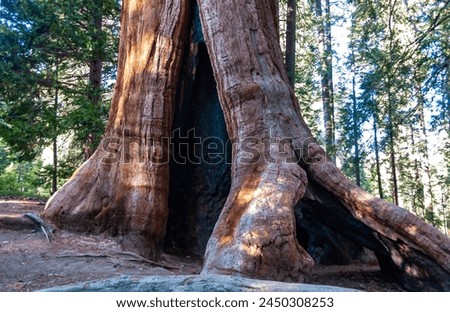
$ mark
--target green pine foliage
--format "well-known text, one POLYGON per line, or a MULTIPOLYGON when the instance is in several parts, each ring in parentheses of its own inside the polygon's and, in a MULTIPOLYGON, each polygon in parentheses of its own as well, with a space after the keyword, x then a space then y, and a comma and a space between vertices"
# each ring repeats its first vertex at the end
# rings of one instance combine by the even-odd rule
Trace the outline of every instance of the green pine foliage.
MULTIPOLYGON (((331 2, 332 48, 337 163, 348 177, 365 189, 387 200, 395 202, 447 233, 449 232, 450 202, 450 62, 450 5, 448 1, 343 0, 331 2), (349 33, 346 42, 340 42, 343 30, 349 33)), ((317 137, 323 137, 321 97, 321 39, 317 32, 318 21, 315 10, 317 1, 299 0, 297 4, 296 92, 303 115, 317 137)), ((280 25, 282 46, 286 15, 286 1, 280 1, 280 25)), ((323 0, 322 7, 327 4, 323 0)))
POLYGON ((86 149, 93 150, 99 142, 106 122, 115 74, 119 27, 119 1, 111 0, 88 1, 84 0, 61 1, 35 0, 31 1, 3 0, 0 6, 0 82, 0 136, 15 155, 18 167, 23 163, 33 163, 40 158, 45 148, 70 138, 69 151, 63 151, 58 147, 58 164, 51 170, 47 170, 47 174, 57 175, 61 184, 84 158, 86 149), (64 155, 70 155, 70 161, 63 159, 64 155), (78 161, 73 161, 73 154, 77 155, 78 161), (100 71, 96 81, 95 70, 100 71))
POLYGON ((363 186, 387 199, 395 202, 397 197, 400 205, 408 209, 445 232, 448 231, 448 159, 444 159, 448 149, 449 132, 445 133, 445 127, 449 115, 445 116, 445 96, 449 94, 445 87, 446 63, 449 50, 447 37, 450 15, 449 2, 415 1, 367 1, 351 1, 350 6, 352 12, 350 49, 355 53, 347 58, 348 70, 354 74, 357 82, 357 98, 356 105, 352 106, 345 102, 340 103, 340 136, 344 138, 344 142, 341 146, 343 158, 343 170, 351 175, 348 164, 352 159, 357 142, 360 142, 364 171, 368 171, 369 183, 363 186), (350 126, 352 115, 361 122, 359 130, 350 126), (346 141, 352 142, 350 152, 346 141), (438 170, 445 163, 446 170, 438 170))

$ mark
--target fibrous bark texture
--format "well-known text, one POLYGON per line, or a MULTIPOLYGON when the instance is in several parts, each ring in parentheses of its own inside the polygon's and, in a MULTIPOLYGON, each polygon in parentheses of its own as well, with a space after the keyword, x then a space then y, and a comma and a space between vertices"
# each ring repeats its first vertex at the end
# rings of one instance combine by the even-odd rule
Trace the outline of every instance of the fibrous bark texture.
MULTIPOLYGON (((236 138, 233 148, 232 182, 230 194, 207 247, 204 271, 234 273, 273 279, 294 279, 301 280, 311 267, 312 261, 302 248, 298 247, 292 233, 295 228, 292 215, 293 207, 304 194, 308 180, 328 192, 337 206, 343 206, 344 210, 339 210, 340 222, 366 233, 359 238, 355 232, 348 236, 372 249, 376 249, 381 268, 392 275, 408 289, 450 290, 450 241, 445 235, 405 210, 368 194, 345 177, 327 157, 324 151, 312 137, 298 110, 298 106, 283 68, 281 53, 276 32, 274 9, 270 2, 254 0, 236 3, 214 3, 204 0, 199 0, 200 14, 222 106, 230 137, 236 138), (229 24, 240 30, 239 36, 230 35, 229 24), (291 161, 295 156, 300 167, 291 161), (301 261, 303 265, 297 265, 294 261, 301 261)), ((322 206, 314 194, 309 194, 310 199, 322 206)), ((323 209, 326 214, 331 209, 323 209)))
POLYGON ((269 279, 302 281, 313 265, 313 260, 297 242, 295 234, 295 220, 293 208, 306 190, 306 173, 296 164, 296 157, 290 139, 290 129, 298 115, 294 109, 292 94, 283 65, 277 36, 275 8, 270 1, 224 2, 199 1, 200 13, 204 33, 229 134, 233 143, 232 183, 230 193, 208 244, 205 257, 204 272, 236 274, 269 279), (230 25, 239 30, 239 35, 231 35, 230 25))
POLYGON ((119 56, 118 73, 108 126, 100 146, 95 153, 49 201, 43 215, 60 226, 82 232, 105 233, 119 237, 127 247, 136 250, 141 254, 151 258, 157 257, 165 232, 168 213, 168 189, 169 185, 168 140, 171 134, 171 123, 183 51, 188 27, 189 13, 189 1, 171 0, 167 1, 122 1, 122 23, 119 56))

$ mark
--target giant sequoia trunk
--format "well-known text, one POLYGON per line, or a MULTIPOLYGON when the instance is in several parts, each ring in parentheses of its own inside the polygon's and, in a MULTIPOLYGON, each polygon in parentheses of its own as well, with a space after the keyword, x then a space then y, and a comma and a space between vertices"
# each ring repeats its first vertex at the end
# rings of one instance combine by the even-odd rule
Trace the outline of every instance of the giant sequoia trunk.
MULTIPOLYGON (((303 281, 313 265, 313 260, 297 241, 305 241, 296 230, 296 221, 309 217, 316 225, 337 231, 343 237, 376 252, 382 269, 388 272, 409 289, 450 290, 450 244, 448 238, 403 209, 372 196, 350 182, 329 160, 321 147, 317 144, 303 120, 285 71, 277 34, 275 1, 252 0, 239 2, 199 0, 197 5, 187 0, 124 0, 123 5, 118 77, 108 127, 99 149, 74 175, 70 181, 48 202, 44 216, 61 226, 84 232, 108 233, 119 238, 127 246, 146 256, 157 258, 164 239, 168 214, 169 179, 168 144, 174 111, 181 114, 175 117, 176 124, 189 115, 186 106, 199 114, 182 125, 188 132, 190 125, 201 124, 202 137, 216 133, 223 134, 221 112, 214 103, 220 102, 228 135, 232 146, 231 186, 227 187, 227 165, 221 162, 213 169, 185 169, 191 164, 172 159, 172 176, 184 181, 183 190, 205 192, 212 198, 210 208, 207 201, 176 200, 184 191, 171 190, 172 215, 168 225, 170 239, 177 240, 195 219, 177 219, 177 215, 200 208, 201 213, 215 222, 220 209, 210 212, 211 207, 223 206, 206 247, 203 273, 235 274, 266 279, 303 281), (200 118, 212 114, 217 118, 200 118), (188 183, 201 185, 197 189, 188 183)), ((197 137, 181 136, 187 145, 196 143, 197 137)), ((197 231, 204 241, 212 230, 197 231)), ((176 181, 170 181, 173 187, 181 185, 176 181)), ((216 150, 210 155, 220 156, 216 150)))
POLYGON ((107 233, 120 238, 124 245, 148 257, 154 258, 158 255, 165 232, 168 213, 167 202, 169 170, 167 159, 172 116, 183 50, 186 41, 189 12, 188 1, 122 1, 122 24, 119 52, 118 75, 108 125, 103 139, 94 155, 78 169, 70 180, 49 201, 44 212, 44 216, 63 227, 87 233, 107 233))

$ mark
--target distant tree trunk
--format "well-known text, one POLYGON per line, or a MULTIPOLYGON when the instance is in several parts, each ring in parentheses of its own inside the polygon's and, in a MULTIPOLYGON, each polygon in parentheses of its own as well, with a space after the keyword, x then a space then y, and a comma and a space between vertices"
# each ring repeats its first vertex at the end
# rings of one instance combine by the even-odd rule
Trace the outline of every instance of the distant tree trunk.
POLYGON ((381 166, 379 152, 378 131, 378 120, 379 120, 377 104, 375 102, 374 104, 373 129, 374 138, 373 142, 374 146, 375 158, 376 165, 377 183, 379 196, 380 198, 384 198, 383 188, 381 176, 381 166))
POLYGON ((55 194, 58 189, 58 141, 57 143, 58 137, 58 121, 59 99, 59 88, 58 84, 59 76, 58 78, 59 72, 59 62, 57 59, 56 64, 56 79, 54 100, 53 109, 54 118, 53 133, 52 143, 53 155, 53 159, 52 182, 52 190, 51 194, 55 194))
MULTIPOLYGON (((235 274, 266 279, 303 281, 313 266, 313 260, 298 243, 294 210, 300 199, 317 210, 316 219, 332 226, 345 236, 376 251, 382 269, 411 289, 450 289, 450 244, 448 238, 407 211, 368 194, 345 177, 327 157, 324 151, 313 138, 299 111, 297 102, 287 77, 277 33, 275 1, 255 0, 240 2, 199 0, 198 5, 203 33, 220 103, 232 147, 231 184, 227 199, 209 240, 205 253, 203 273, 235 274)), ((192 41, 196 33, 188 32, 190 21, 195 15, 185 0, 147 1, 123 1, 123 7, 118 79, 105 138, 100 147, 72 178, 48 203, 44 215, 60 225, 80 231, 115 235, 127 246, 146 256, 156 257, 167 226, 168 163, 163 161, 168 152, 167 142, 161 139, 169 136, 176 90, 179 102, 183 96, 184 78, 180 73, 193 65, 182 61, 183 48, 188 38, 192 41), (140 146, 151 155, 140 153, 140 146)))
POLYGON ((394 127, 391 114, 393 114, 392 110, 389 114, 388 119, 388 132, 389 156, 391 171, 392 194, 393 204, 398 205, 399 203, 398 186, 397 169, 397 165, 395 149, 395 142, 394 127))
MULTIPOLYGON (((413 192, 411 201, 412 207, 414 210, 414 214, 418 216, 423 215, 424 207, 425 207, 424 202, 424 186, 422 182, 419 167, 419 160, 415 157, 413 164, 414 177, 413 192)), ((410 136, 411 142, 410 140, 411 145, 412 153, 416 152, 417 154, 416 147, 416 142, 414 132, 414 127, 411 122, 410 127, 411 134, 410 136)))
POLYGON ((58 188, 58 149, 57 136, 54 136, 52 140, 53 163, 52 178, 52 190, 51 194, 55 194, 57 192, 58 188))
POLYGON ((388 97, 387 120, 388 124, 387 125, 388 143, 389 161, 391 172, 391 182, 392 200, 395 205, 399 205, 398 185, 397 170, 397 162, 396 157, 395 144, 397 137, 395 130, 394 121, 394 105, 393 100, 390 89, 391 87, 391 80, 388 73, 387 83, 388 87, 388 97))
POLYGON ((422 166, 423 174, 422 178, 424 190, 424 205, 426 209, 427 213, 427 220, 431 222, 434 225, 436 225, 436 218, 434 208, 435 197, 432 186, 432 178, 430 169, 430 165, 428 145, 428 140, 427 131, 425 123, 424 106, 424 102, 425 100, 420 85, 416 89, 418 96, 418 118, 420 131, 421 135, 420 140, 420 151, 423 156, 422 166))
POLYGON ((325 13, 323 13, 322 0, 315 0, 315 5, 316 15, 318 19, 319 47, 319 51, 321 59, 321 84, 323 108, 323 117, 325 136, 325 145, 327 153, 329 154, 333 162, 335 162, 335 134, 334 111, 334 93, 333 80, 332 57, 333 54, 332 49, 332 45, 330 11, 330 4, 329 0, 326 0, 325 7, 325 13))
POLYGON ((387 102, 387 125, 388 141, 389 157, 391 173, 392 200, 395 205, 399 205, 397 169, 397 164, 395 148, 397 137, 397 132, 394 130, 397 128, 397 124, 394 125, 394 117, 396 114, 396 110, 395 112, 397 101, 392 91, 392 87, 395 80, 393 74, 393 70, 395 63, 393 59, 395 47, 395 34, 396 30, 394 17, 396 9, 397 1, 389 0, 389 14, 388 29, 389 51, 389 57, 386 76, 387 102))
POLYGON ((296 4, 297 0, 288 0, 287 7, 288 12, 287 13, 286 36, 286 55, 285 60, 288 79, 293 89, 295 85, 295 79, 296 57, 296 29, 297 21, 296 23, 297 16, 296 11, 297 9, 296 4))
POLYGON ((351 51, 352 59, 352 107, 352 120, 353 124, 352 126, 353 130, 353 134, 354 158, 353 163, 354 171, 356 179, 356 185, 361 186, 361 162, 359 141, 360 135, 359 137, 360 127, 358 113, 358 109, 356 93, 356 80, 355 78, 356 74, 354 69, 355 63, 354 49, 353 46, 351 51))
MULTIPOLYGON (((103 47, 101 35, 103 24, 103 16, 101 7, 95 5, 94 9, 93 20, 92 22, 95 27, 95 29, 92 40, 93 40, 94 46, 92 53, 92 59, 89 63, 89 91, 88 98, 91 105, 100 108, 101 100, 101 91, 102 71, 103 67, 102 52, 103 47)), ((91 157, 94 151, 96 139, 93 130, 95 129, 91 129, 91 132, 87 134, 84 149, 84 157, 86 161, 91 157)))

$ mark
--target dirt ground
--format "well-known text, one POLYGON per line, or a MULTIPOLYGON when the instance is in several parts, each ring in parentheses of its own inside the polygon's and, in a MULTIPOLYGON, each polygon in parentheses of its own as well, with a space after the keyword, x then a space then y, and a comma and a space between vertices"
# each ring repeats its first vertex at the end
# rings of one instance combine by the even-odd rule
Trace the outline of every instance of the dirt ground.
MULTIPOLYGON (((13 291, 24 292, 55 286, 127 275, 135 277, 151 275, 174 275, 197 274, 201 271, 201 259, 194 259, 189 256, 182 257, 164 254, 159 264, 151 263, 135 254, 123 250, 114 240, 99 236, 83 236, 59 230, 49 236, 50 242, 43 232, 28 219, 21 217, 26 213, 40 213, 44 208, 44 203, 34 200, 0 199, 0 292, 6 292, 13 291)), ((309 279, 309 283, 314 284, 331 285, 358 289, 368 291, 403 291, 400 287, 381 274, 377 265, 354 264, 345 266, 316 266, 309 279)))

